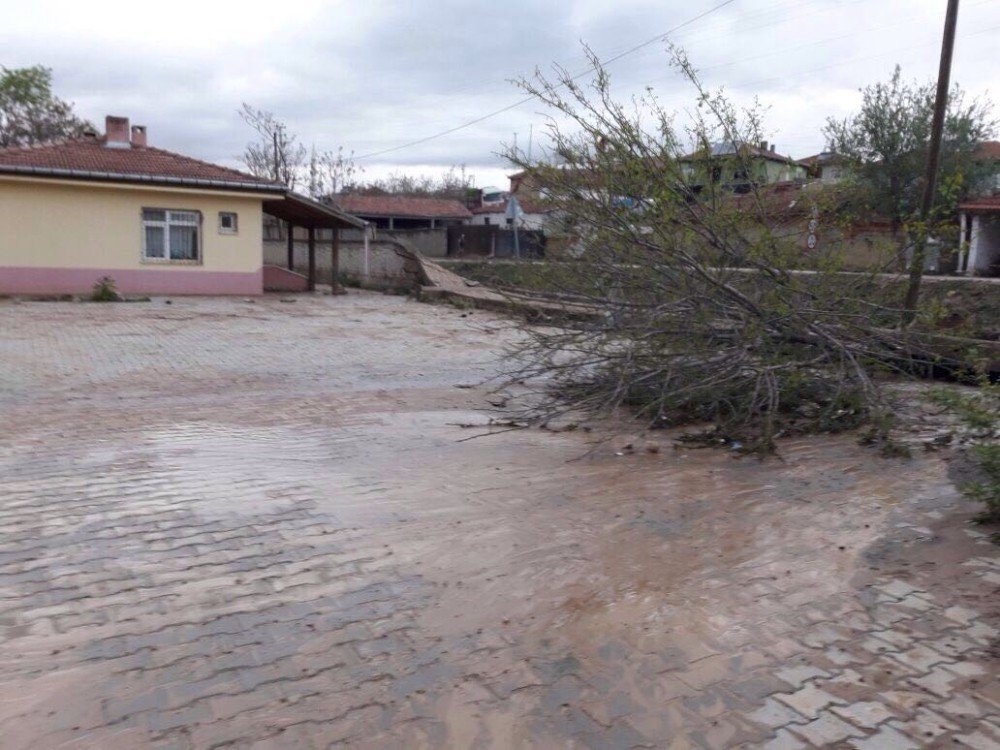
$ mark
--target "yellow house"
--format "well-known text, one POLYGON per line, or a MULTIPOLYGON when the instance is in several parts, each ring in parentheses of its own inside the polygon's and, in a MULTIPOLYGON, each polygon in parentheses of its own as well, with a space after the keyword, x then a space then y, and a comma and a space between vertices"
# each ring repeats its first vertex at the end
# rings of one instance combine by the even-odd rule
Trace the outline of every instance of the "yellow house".
POLYGON ((147 145, 145 126, 129 126, 128 118, 108 116, 105 134, 27 147, 0 148, 0 294, 86 294, 101 277, 110 277, 119 291, 126 294, 261 294, 263 287, 263 213, 309 229, 364 226, 358 219, 290 192, 282 185, 147 145))

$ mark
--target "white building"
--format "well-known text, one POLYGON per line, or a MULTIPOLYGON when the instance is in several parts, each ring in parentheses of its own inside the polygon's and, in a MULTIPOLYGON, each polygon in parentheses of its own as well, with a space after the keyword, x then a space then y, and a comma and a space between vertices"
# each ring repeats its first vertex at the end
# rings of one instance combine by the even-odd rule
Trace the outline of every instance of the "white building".
POLYGON ((1000 193, 992 196, 975 199, 960 205, 960 237, 961 243, 957 269, 959 273, 983 276, 1000 276, 1000 193))

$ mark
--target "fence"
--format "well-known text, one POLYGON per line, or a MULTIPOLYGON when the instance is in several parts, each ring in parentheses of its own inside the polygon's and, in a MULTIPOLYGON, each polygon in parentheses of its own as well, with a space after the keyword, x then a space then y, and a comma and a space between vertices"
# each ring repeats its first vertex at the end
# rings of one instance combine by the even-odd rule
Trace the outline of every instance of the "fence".
POLYGON ((492 225, 478 226, 465 225, 447 227, 447 257, 481 257, 512 258, 517 257, 517 248, 519 244, 521 258, 536 259, 544 257, 545 245, 545 236, 543 232, 535 230, 518 230, 516 241, 514 230, 492 225))

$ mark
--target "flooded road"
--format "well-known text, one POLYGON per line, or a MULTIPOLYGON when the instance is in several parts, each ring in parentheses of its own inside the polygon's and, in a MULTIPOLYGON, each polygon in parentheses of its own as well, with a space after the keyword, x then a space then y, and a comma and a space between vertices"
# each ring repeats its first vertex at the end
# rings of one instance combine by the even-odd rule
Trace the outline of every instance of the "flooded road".
POLYGON ((181 300, 128 305, 0 304, 0 748, 453 748, 1000 747, 1000 694, 995 677, 1000 565, 994 548, 968 520, 975 509, 955 493, 940 453, 905 461, 880 459, 845 436, 784 443, 781 460, 761 462, 712 451, 674 449, 669 439, 628 436, 600 443, 598 433, 522 430, 479 437, 457 425, 487 422, 485 387, 468 387, 495 374, 505 333, 493 329, 497 319, 382 296, 360 294, 298 301, 181 300))

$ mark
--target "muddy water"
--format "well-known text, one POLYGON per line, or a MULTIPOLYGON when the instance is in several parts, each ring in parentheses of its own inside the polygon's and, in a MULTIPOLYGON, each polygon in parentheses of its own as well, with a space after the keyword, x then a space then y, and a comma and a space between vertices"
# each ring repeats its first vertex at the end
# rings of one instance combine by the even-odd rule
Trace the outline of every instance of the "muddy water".
POLYGON ((18 727, 9 747, 54 747, 70 742, 117 747, 324 747, 337 741, 360 747, 609 747, 758 746, 775 732, 747 718, 774 692, 792 690, 774 675, 794 663, 833 667, 807 633, 861 611, 858 577, 873 576, 868 550, 908 524, 916 504, 939 514, 957 500, 936 456, 906 463, 878 458, 846 437, 803 440, 782 445, 781 459, 762 462, 713 451, 675 449, 668 436, 625 436, 600 443, 584 432, 509 431, 477 437, 459 424, 484 423, 485 388, 469 387, 496 372, 499 336, 456 312, 369 296, 283 305, 191 300, 166 308, 57 306, 0 311, 31 336, 0 340, 28 387, 3 395, 9 424, 0 451, 0 497, 5 504, 1 615, 7 638, 0 671, 6 689, 22 697, 0 707, 0 727, 18 727), (155 347, 133 333, 159 325, 155 347))

